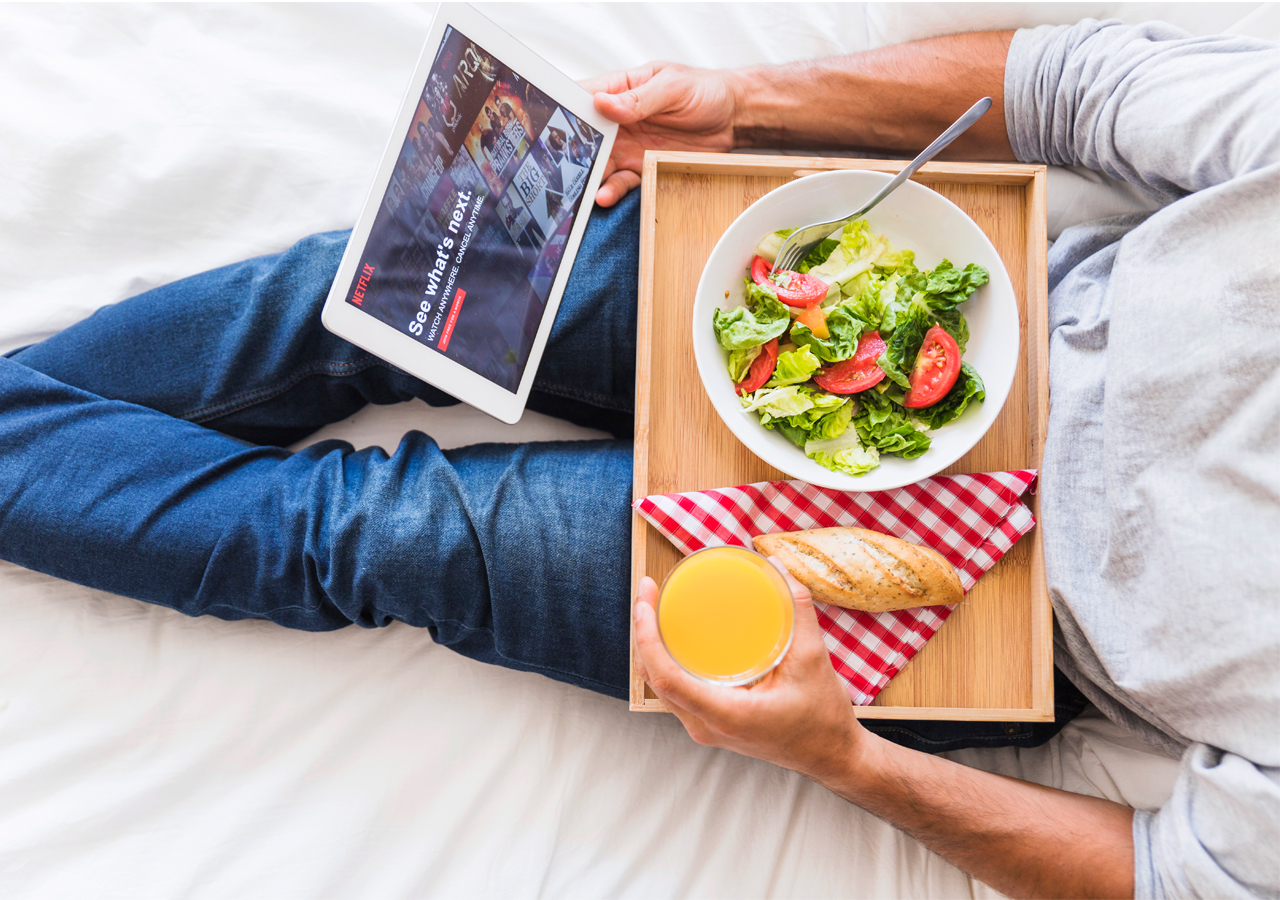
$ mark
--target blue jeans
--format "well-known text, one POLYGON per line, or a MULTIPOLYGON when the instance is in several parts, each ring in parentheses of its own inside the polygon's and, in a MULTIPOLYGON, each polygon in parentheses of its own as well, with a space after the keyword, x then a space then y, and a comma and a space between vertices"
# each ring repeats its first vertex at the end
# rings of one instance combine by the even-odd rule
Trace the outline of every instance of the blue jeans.
POLYGON ((562 302, 528 407, 617 435, 615 440, 482 445, 445 451, 419 431, 406 434, 393 455, 330 440, 291 454, 284 447, 370 403, 390 404, 418 397, 435 406, 458 401, 324 330, 319 316, 348 234, 313 235, 281 255, 258 258, 173 283, 103 309, 55 337, 0 358, 0 557, 51 575, 196 615, 269 619, 287 627, 320 630, 401 622, 428 628, 436 641, 477 660, 544 674, 618 697, 626 697, 637 254, 637 201, 595 216, 590 240, 562 302))
MULTIPOLYGON (((0 557, 64 579, 197 615, 264 619, 307 631, 403 622, 428 629, 434 640, 476 660, 534 672, 624 699, 628 683, 631 493, 638 227, 638 194, 592 216, 531 393, 528 408, 612 433, 615 440, 481 445, 443 451, 427 434, 409 432, 392 455, 331 440, 291 454, 287 446, 371 403, 390 404, 418 397, 435 406, 458 401, 322 329, 319 314, 347 240, 346 232, 310 236, 281 255, 262 257, 185 279, 108 307, 50 339, 0 358, 0 557)), ((1041 742, 1043 725, 895 722, 872 726, 894 740, 928 750, 1041 742)))

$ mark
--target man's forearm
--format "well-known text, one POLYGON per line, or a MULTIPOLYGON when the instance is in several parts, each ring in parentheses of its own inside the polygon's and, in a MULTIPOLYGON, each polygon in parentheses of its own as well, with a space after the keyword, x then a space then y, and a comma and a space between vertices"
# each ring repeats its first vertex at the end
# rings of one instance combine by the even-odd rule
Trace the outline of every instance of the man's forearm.
POLYGON ((1132 897, 1134 865, 1131 809, 1109 801, 1061 791, 977 770, 900 747, 866 733, 859 752, 840 775, 820 779, 832 790, 897 827, 976 878, 1013 897, 1132 897))
POLYGON ((987 32, 957 35, 892 46, 853 55, 777 66, 744 68, 733 73, 737 82, 733 134, 736 147, 834 147, 912 153, 924 148, 979 98, 992 96, 993 109, 943 153, 956 158, 1010 160, 1014 158, 1005 127, 1003 100, 1004 67, 1013 32, 987 32))

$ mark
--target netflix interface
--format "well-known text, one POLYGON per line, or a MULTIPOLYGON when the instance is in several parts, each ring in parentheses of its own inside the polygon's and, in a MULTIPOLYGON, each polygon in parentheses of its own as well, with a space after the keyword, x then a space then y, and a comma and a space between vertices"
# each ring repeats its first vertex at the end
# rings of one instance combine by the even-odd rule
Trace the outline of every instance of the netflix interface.
POLYGON ((368 240, 364 256, 346 301, 508 390, 517 391, 593 163, 604 137, 455 29, 448 28, 439 49, 368 240))

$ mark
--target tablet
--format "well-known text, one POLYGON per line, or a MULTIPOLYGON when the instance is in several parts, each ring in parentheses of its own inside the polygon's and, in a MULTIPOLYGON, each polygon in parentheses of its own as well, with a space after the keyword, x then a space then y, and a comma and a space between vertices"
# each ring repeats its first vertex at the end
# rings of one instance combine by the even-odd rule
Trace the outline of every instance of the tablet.
POLYGON ((445 3, 438 10, 370 191, 352 234, 321 316, 325 328, 503 422, 516 423, 523 412, 616 132, 616 126, 595 111, 591 95, 470 6, 445 3))

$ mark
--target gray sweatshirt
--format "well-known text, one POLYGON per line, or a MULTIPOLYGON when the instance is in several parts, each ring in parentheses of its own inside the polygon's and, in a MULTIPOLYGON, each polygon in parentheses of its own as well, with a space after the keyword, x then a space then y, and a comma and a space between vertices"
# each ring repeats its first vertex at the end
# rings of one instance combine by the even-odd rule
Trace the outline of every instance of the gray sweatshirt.
POLYGON ((1017 32, 1007 61, 1005 106, 1010 140, 1019 160, 1089 167, 1136 186, 1163 205, 1157 212, 1067 228, 1049 253, 1051 414, 1042 470, 1042 521, 1049 586, 1056 615, 1057 663, 1102 710, 1181 762, 1173 797, 1162 809, 1135 814, 1136 896, 1280 896, 1280 46, 1242 37, 1194 38, 1159 22, 1136 27, 1089 21, 1017 32))

